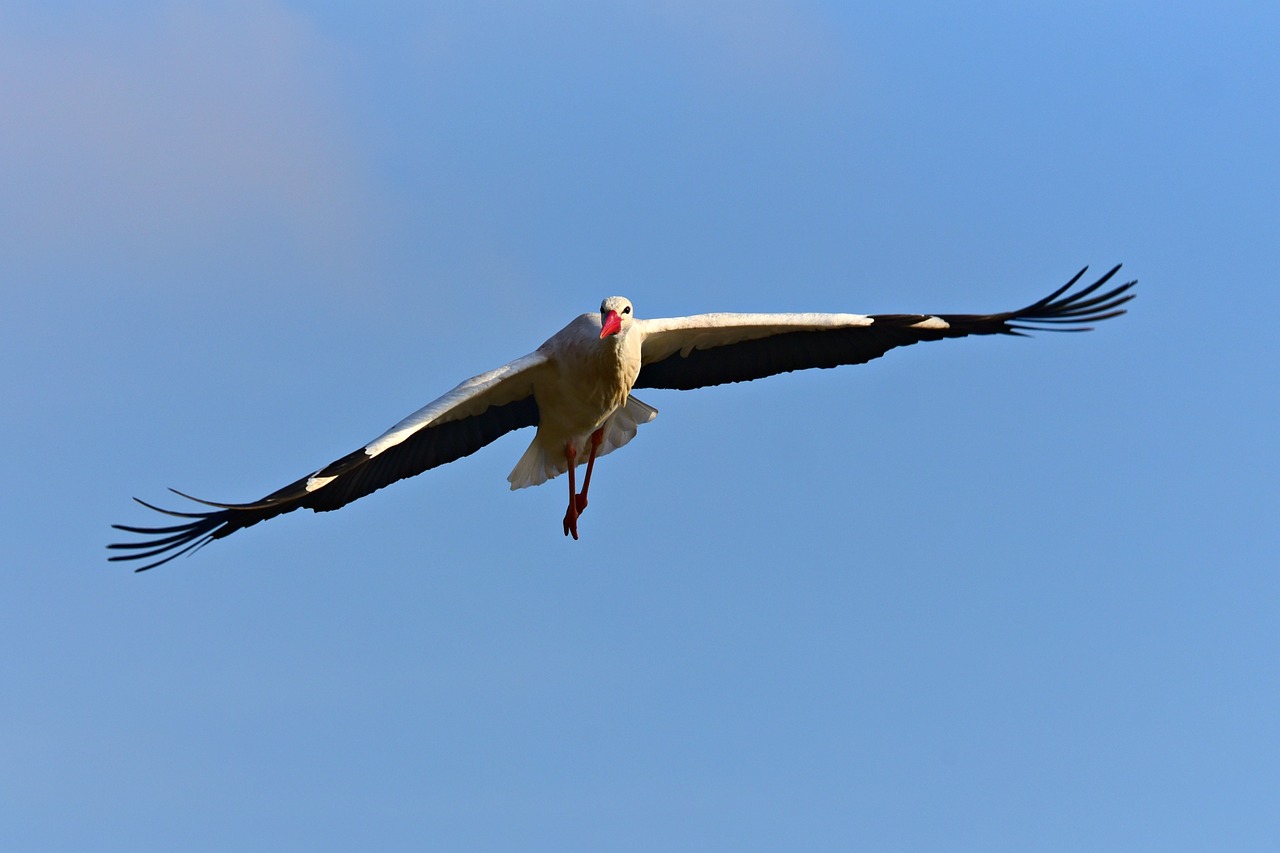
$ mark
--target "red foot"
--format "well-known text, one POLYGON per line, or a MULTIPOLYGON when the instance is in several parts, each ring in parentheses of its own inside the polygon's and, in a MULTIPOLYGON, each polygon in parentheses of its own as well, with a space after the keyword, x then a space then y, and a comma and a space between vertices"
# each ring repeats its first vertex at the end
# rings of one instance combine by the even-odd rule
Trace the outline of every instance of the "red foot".
POLYGON ((564 536, 571 536, 575 540, 579 539, 577 527, 577 514, 572 506, 566 513, 563 523, 564 536))
POLYGON ((603 430, 598 428, 591 436, 591 447, 582 492, 576 493, 575 475, 576 449, 570 441, 566 443, 564 451, 568 467, 569 490, 570 500, 563 522, 564 535, 578 539, 577 520, 588 504, 587 494, 598 449, 602 442, 603 430))
POLYGON ((575 468, 577 452, 572 442, 566 442, 564 453, 568 468, 569 503, 563 523, 564 536, 572 535, 574 540, 578 540, 577 521, 578 513, 576 495, 575 468))

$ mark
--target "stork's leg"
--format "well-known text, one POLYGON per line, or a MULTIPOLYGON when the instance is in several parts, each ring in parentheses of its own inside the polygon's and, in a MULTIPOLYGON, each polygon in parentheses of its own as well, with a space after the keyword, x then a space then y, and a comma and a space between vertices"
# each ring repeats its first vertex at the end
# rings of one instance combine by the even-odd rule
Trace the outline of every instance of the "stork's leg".
POLYGON ((587 495, 598 450, 603 440, 603 426, 593 432, 590 438, 591 444, 590 452, 581 493, 576 498, 576 513, 581 514, 586 507, 588 502, 587 495))
POLYGON ((563 523, 563 528, 565 536, 572 535, 574 540, 578 540, 577 521, 579 511, 576 498, 576 491, 575 472, 577 452, 572 440, 565 443, 564 453, 568 466, 569 498, 567 511, 563 523))

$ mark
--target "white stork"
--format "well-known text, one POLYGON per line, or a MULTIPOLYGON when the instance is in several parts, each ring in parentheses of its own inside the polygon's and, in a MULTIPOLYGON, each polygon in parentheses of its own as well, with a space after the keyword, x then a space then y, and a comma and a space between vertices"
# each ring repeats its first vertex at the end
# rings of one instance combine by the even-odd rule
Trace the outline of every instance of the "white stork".
POLYGON ((144 571, 258 522, 304 507, 318 512, 336 509, 392 483, 464 457, 517 428, 536 426, 534 438, 508 478, 512 489, 536 485, 568 471, 569 499, 562 531, 578 539, 578 518, 584 509, 595 460, 626 444, 658 412, 630 394, 634 388, 690 389, 755 379, 794 370, 864 363, 896 347, 945 338, 995 334, 1022 336, 1026 330, 1085 331, 1089 324, 1122 314, 1136 280, 1097 293, 1118 272, 1118 265, 1088 287, 1068 294, 1085 270, 1050 295, 1020 310, 985 315, 751 314, 716 313, 665 319, 638 319, 629 300, 615 296, 603 300, 599 312, 579 316, 532 353, 466 381, 392 427, 369 444, 253 503, 223 504, 180 495, 213 508, 207 512, 180 512, 162 509, 135 498, 143 506, 186 521, 167 527, 112 526, 148 539, 108 546, 125 551, 110 560, 154 560, 136 570, 144 571), (576 490, 575 467, 586 463, 581 493, 576 490))

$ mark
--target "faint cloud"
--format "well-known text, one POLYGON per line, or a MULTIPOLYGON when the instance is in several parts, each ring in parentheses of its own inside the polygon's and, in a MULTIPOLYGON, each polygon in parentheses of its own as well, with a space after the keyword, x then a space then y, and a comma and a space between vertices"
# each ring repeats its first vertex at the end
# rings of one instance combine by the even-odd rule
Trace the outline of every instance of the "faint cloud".
POLYGON ((701 60, 705 72, 717 77, 756 86, 798 90, 824 86, 844 72, 846 60, 839 46, 836 21, 809 3, 774 0, 706 0, 697 3, 680 0, 652 0, 643 7, 671 32, 685 41, 687 51, 701 60))
MULTIPOLYGON (((716 85, 799 94, 827 87, 847 73, 848 59, 835 15, 807 0, 559 0, 529 4, 498 0, 473 0, 465 5, 434 5, 415 19, 417 59, 427 71, 442 75, 450 65, 467 62, 478 44, 481 51, 498 42, 521 51, 566 53, 593 57, 598 48, 643 56, 656 44, 680 59, 683 70, 716 85)), ((604 63, 614 62, 616 57, 605 55, 604 63)), ((493 58, 502 65, 504 56, 493 58)))
POLYGON ((351 177, 356 161, 333 102, 335 55, 303 18, 270 3, 233 3, 216 5, 163 4, 150 15, 85 18, 0 20, 0 157, 6 166, 0 172, 0 244, 38 266, 66 253, 135 259, 227 245, 229 235, 258 225, 303 252, 317 251, 330 261, 339 239, 357 227, 361 191, 351 177))

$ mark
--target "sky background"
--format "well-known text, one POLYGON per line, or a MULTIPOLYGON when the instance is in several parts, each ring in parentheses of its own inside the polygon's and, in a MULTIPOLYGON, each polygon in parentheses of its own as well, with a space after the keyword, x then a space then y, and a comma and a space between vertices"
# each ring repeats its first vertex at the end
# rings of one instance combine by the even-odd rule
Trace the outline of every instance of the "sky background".
POLYGON ((0 846, 5 849, 880 850, 1273 850, 1280 846, 1280 481, 1276 250, 1280 224, 1280 7, 1273 3, 849 3, 779 1, 466 3, 5 3, 0 6, 0 428, 6 466, 0 508, 0 846), (694 392, 648 391, 661 416, 599 467, 578 543, 562 537, 563 481, 511 494, 504 478, 528 442, 527 432, 333 513, 285 515, 141 576, 105 560, 110 524, 155 522, 130 496, 174 506, 168 486, 218 500, 252 500, 356 448, 462 379, 522 355, 606 295, 625 294, 646 317, 718 311, 985 312, 1022 307, 1090 264, 1098 273, 1119 262, 1140 284, 1129 314, 1088 334, 931 342, 864 365, 694 392))

